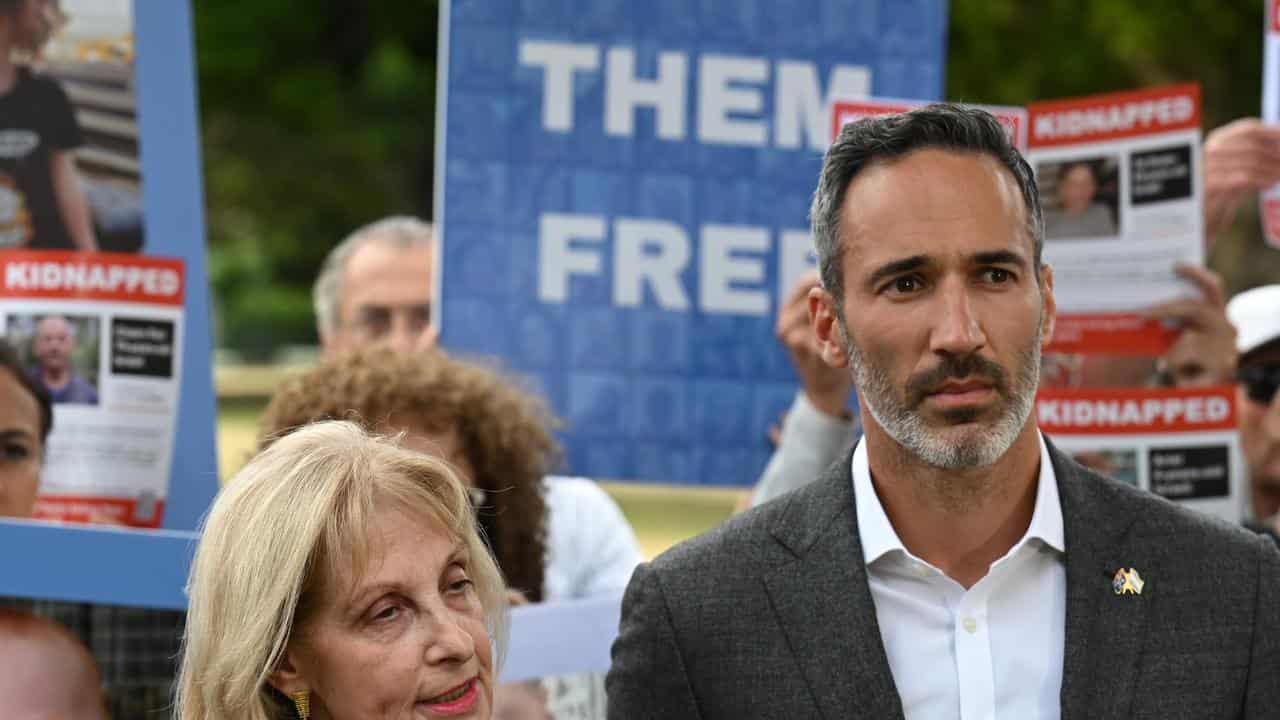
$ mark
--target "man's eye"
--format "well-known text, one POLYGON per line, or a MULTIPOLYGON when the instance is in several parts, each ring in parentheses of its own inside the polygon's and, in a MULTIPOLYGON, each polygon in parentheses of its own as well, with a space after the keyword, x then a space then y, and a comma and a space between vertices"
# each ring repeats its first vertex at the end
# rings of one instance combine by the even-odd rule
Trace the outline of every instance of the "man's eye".
POLYGON ((890 288, 893 292, 901 294, 909 294, 917 291, 921 289, 922 284, 919 279, 913 276, 906 276, 894 279, 890 285, 890 288))
POLYGON ((1013 277, 1011 272, 1002 268, 989 268, 983 273, 985 281, 995 284, 1002 284, 1011 281, 1013 277))
POLYGON ((31 451, 26 446, 19 444, 5 444, 0 447, 0 459, 7 461, 20 461, 28 459, 31 455, 31 451))

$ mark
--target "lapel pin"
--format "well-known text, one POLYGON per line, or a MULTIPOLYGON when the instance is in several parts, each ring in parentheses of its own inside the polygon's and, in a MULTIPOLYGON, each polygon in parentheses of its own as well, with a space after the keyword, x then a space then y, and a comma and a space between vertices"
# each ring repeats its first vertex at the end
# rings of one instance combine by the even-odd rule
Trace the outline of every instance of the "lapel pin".
POLYGON ((1120 595, 1132 594, 1141 595, 1145 582, 1141 577, 1136 569, 1132 568, 1121 568, 1116 571, 1112 584, 1115 594, 1120 595))

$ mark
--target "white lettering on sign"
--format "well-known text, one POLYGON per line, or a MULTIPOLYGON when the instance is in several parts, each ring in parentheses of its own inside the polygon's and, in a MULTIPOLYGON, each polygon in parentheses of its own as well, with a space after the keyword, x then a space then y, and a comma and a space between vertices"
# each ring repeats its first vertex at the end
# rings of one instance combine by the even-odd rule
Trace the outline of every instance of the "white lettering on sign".
POLYGON ((1039 141, 1070 138, 1095 134, 1122 133, 1137 129, 1165 126, 1175 126, 1191 121, 1196 113, 1195 101, 1190 97, 1180 95, 1169 97, 1045 113, 1036 117, 1034 129, 1035 139, 1039 141))
POLYGON ((680 282, 680 273, 687 267, 690 257, 689 241, 683 229, 669 221, 619 218, 615 224, 614 304, 621 307, 636 307, 642 304, 644 283, 648 284, 661 307, 674 310, 686 310, 689 306, 689 298, 680 282))
POLYGON ((519 60, 521 64, 543 68, 543 92, 542 115, 543 127, 549 131, 568 132, 573 129, 573 76, 575 71, 595 71, 599 64, 599 49, 593 45, 566 43, 523 41, 519 49, 519 60))
POLYGON ((649 106, 655 108, 658 137, 669 140, 679 140, 685 136, 685 94, 686 56, 677 52, 664 52, 659 55, 657 79, 651 80, 635 78, 635 53, 632 48, 610 48, 607 58, 606 107, 605 122, 606 134, 627 137, 634 135, 634 113, 639 106, 649 106))
POLYGON ((169 268, 94 263, 60 262, 16 262, 5 263, 4 290, 11 292, 51 292, 72 294, 120 293, 169 298, 175 296, 181 291, 181 277, 177 271, 169 268))
MULTIPOLYGON (((694 253, 688 230, 670 221, 650 218, 618 218, 609 223, 603 216, 547 213, 539 220, 538 297, 540 302, 561 304, 571 301, 570 285, 573 277, 604 277, 604 257, 612 242, 613 262, 610 269, 611 303, 617 307, 639 307, 645 302, 647 289, 656 305, 664 310, 687 311, 691 309, 690 285, 682 275, 690 268, 694 253)), ((708 224, 699 228, 697 254, 697 309, 707 313, 768 316, 774 298, 766 284, 766 255, 774 251, 780 276, 779 296, 811 265, 807 231, 783 230, 775 250, 769 228, 708 224), (781 276, 790 278, 784 285, 781 276)))
POLYGON ((1230 416, 1230 404, 1226 398, 1219 396, 1201 396, 1134 399, 1042 399, 1037 402, 1037 418, 1039 423, 1047 428, 1129 428, 1145 426, 1200 425, 1221 423, 1230 416))
MULTIPOLYGON (((797 149, 805 145, 818 152, 826 148, 829 104, 832 97, 860 97, 870 95, 872 75, 868 65, 836 65, 830 69, 824 93, 816 62, 716 54, 694 55, 678 51, 658 52, 654 73, 640 73, 634 47, 620 46, 605 48, 603 128, 612 137, 634 137, 636 112, 642 109, 654 111, 656 136, 662 140, 681 141, 689 136, 687 117, 694 117, 699 142, 764 148, 771 142, 779 148, 797 149), (763 116, 765 95, 772 90, 773 118, 763 116), (689 87, 695 62, 698 78, 696 97, 691 98, 689 87)), ((601 47, 593 44, 521 40, 518 55, 520 64, 542 71, 542 127, 549 132, 568 133, 574 130, 576 105, 575 82, 578 73, 600 73, 601 47)))
POLYGON ((763 107, 763 91, 751 85, 765 82, 768 76, 768 65, 763 59, 713 55, 703 55, 699 63, 698 121, 698 139, 705 143, 757 146, 765 145, 767 129, 763 121, 757 118, 763 107), (750 120, 742 115, 753 116, 750 120))
POLYGON ((603 218, 596 216, 571 215, 550 213, 541 216, 539 222, 539 277, 538 296, 544 302, 562 303, 569 297, 569 276, 576 274, 599 274, 603 265, 599 252, 583 247, 573 247, 573 241, 600 243, 605 236, 605 224, 603 218))

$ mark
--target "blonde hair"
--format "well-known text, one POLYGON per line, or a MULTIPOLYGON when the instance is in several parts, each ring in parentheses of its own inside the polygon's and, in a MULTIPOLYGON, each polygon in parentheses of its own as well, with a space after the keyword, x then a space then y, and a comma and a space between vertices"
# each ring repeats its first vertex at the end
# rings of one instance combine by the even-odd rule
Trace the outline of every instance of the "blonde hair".
POLYGON ((476 586, 500 665, 506 637, 505 590, 499 571, 477 531, 473 511, 462 481, 444 460, 399 447, 395 439, 369 434, 348 421, 327 421, 309 425, 272 444, 235 475, 217 497, 205 521, 188 583, 189 604, 176 702, 179 720, 276 720, 292 716, 279 693, 266 682, 285 654, 292 629, 301 623, 335 566, 348 559, 358 575, 377 552, 367 540, 375 512, 388 501, 445 527, 462 542, 470 556, 470 574, 476 586))

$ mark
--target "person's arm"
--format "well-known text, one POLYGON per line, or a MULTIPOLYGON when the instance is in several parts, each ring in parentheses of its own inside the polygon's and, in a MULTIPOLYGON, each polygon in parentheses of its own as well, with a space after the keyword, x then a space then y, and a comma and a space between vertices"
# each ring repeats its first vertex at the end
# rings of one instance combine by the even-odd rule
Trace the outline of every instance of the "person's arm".
POLYGON ((97 251, 98 245, 94 232, 90 210, 81 185, 72 150, 54 150, 50 156, 52 184, 56 202, 70 236, 77 249, 81 251, 97 251))
POLYGON ((657 574, 649 565, 636 567, 623 599, 619 634, 612 647, 611 654, 612 662, 606 679, 607 713, 608 720, 667 720, 673 718, 696 720, 701 717, 690 685, 672 624, 669 609, 657 574))
POLYGON ((823 412, 815 407, 804 392, 799 392, 788 413, 780 434, 778 445, 757 482, 751 498, 751 506, 759 505, 815 480, 831 463, 835 462, 856 436, 858 428, 855 420, 850 417, 836 417, 823 412))
POLYGON ((1270 539, 1259 537, 1259 573, 1255 608, 1251 658, 1248 677, 1243 718, 1247 720, 1261 720, 1265 718, 1275 718, 1280 710, 1280 551, 1270 539))
POLYGON ((776 337, 787 350, 801 383, 801 390, 777 433, 776 448, 754 489, 750 504, 757 505, 811 481, 835 459, 853 436, 856 426, 846 408, 853 386, 852 374, 846 369, 830 368, 823 360, 809 320, 808 296, 811 289, 820 286, 819 273, 810 270, 791 290, 779 309, 775 329, 776 337))
POLYGON ((1148 310, 1148 317, 1178 324, 1183 329, 1175 343, 1160 360, 1160 364, 1172 385, 1179 387, 1199 387, 1233 383, 1237 364, 1236 331, 1226 316, 1224 293, 1220 278, 1215 272, 1206 268, 1188 265, 1178 265, 1177 274, 1197 288, 1199 296, 1168 301, 1148 310))

